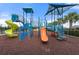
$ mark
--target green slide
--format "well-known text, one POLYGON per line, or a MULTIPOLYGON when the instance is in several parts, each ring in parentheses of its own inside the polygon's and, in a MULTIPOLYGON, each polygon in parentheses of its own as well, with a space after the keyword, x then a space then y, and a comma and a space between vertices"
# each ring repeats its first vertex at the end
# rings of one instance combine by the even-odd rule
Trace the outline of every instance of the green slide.
POLYGON ((13 32, 19 28, 18 25, 15 24, 11 21, 13 20, 7 20, 6 23, 10 28, 11 29, 6 30, 5 33, 8 37, 13 37, 17 35, 13 34, 15 33, 13 32))

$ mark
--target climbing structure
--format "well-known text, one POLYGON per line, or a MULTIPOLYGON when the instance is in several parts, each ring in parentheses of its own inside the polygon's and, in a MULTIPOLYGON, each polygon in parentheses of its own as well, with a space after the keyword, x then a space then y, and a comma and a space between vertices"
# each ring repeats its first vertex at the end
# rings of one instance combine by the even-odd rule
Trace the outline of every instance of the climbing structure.
POLYGON ((34 13, 32 8, 23 8, 23 23, 22 21, 23 26, 21 27, 20 27, 19 40, 21 40, 21 41, 25 39, 27 37, 25 36, 30 36, 31 39, 33 36, 33 13, 34 13), (27 18, 30 17, 30 19, 27 18), (30 20, 30 22, 27 21, 30 20), (29 16, 27 15, 30 14, 29 16))
MULTIPOLYGON (((58 3, 52 3, 54 4, 49 4, 48 10, 46 14, 44 15, 47 16, 49 14, 51 14, 51 23, 53 19, 55 23, 56 19, 57 18, 62 18, 63 20, 63 13, 72 7, 78 5, 76 4, 70 4, 58 3), (56 17, 56 16, 57 16, 58 17, 56 17)), ((54 23, 51 27, 51 28, 54 32, 54 36, 56 32, 57 34, 57 39, 59 40, 63 40, 64 38, 64 32, 63 23, 62 22, 55 25, 54 23), (54 27, 53 28, 53 26, 54 26, 54 27)))

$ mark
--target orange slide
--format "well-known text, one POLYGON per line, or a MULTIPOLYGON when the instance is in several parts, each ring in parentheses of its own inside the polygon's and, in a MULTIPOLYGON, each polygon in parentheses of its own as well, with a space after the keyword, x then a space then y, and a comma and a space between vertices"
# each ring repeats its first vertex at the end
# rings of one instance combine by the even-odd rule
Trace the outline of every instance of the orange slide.
POLYGON ((46 31, 45 27, 42 27, 40 31, 41 31, 41 38, 42 42, 47 42, 48 40, 48 36, 46 35, 46 31))

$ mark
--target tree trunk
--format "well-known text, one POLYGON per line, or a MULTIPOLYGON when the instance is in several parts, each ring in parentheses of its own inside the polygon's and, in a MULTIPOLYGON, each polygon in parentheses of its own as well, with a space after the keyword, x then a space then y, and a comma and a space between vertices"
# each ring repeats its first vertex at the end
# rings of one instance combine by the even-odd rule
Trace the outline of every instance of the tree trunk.
POLYGON ((70 31, 72 30, 72 20, 69 20, 69 33, 70 35, 70 31))
POLYGON ((69 23, 69 29, 72 29, 72 20, 70 20, 69 23))

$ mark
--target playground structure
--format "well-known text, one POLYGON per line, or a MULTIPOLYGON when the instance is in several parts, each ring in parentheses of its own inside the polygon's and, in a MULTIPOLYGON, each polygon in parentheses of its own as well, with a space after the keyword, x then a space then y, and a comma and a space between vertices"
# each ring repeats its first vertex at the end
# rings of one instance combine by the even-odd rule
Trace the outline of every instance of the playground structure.
MULTIPOLYGON (((12 28, 5 31, 5 32, 8 37, 14 37, 14 32, 13 34, 14 30, 19 29, 19 40, 21 41, 25 39, 27 37, 25 36, 30 36, 31 39, 33 36, 33 13, 34 13, 32 9, 33 8, 23 8, 23 21, 20 21, 18 17, 18 16, 13 14, 12 16, 12 20, 9 20, 5 22, 12 28), (17 25, 12 22, 20 22, 24 25, 22 26, 19 28, 18 29, 18 25, 17 25), (30 16, 30 21, 29 23, 27 19, 29 18, 27 17, 29 12, 30 16)), ((39 25, 40 29, 39 28, 40 32, 40 35, 42 43, 43 42, 47 42, 48 40, 48 38, 46 34, 46 28, 42 26, 42 23, 40 22, 41 25, 39 25)))
MULTIPOLYGON (((56 15, 57 17, 58 18, 62 18, 63 20, 63 13, 72 7, 78 5, 76 4, 67 4, 61 3, 63 4, 59 3, 60 4, 56 3, 52 3, 54 4, 49 4, 48 10, 46 14, 44 15, 47 16, 49 14, 51 14, 51 23, 53 19, 55 22, 56 20, 56 15)), ((64 33, 63 22, 57 24, 53 24, 51 27, 52 32, 53 31, 51 34, 54 36, 56 36, 58 40, 64 40, 64 33)), ((48 28, 50 26, 45 27, 48 28)))
POLYGON ((6 23, 10 28, 11 29, 6 30, 5 33, 8 37, 14 37, 15 36, 14 31, 18 29, 19 29, 19 40, 22 40, 20 41, 24 40, 27 35, 29 35, 31 38, 33 35, 32 28, 33 28, 32 24, 33 26, 32 19, 33 21, 32 15, 33 17, 33 12, 32 8, 23 8, 23 21, 21 21, 19 20, 18 15, 12 14, 12 18, 11 19, 13 20, 7 20, 6 23), (18 25, 13 23, 14 22, 20 22, 24 25, 19 28, 18 25), (29 13, 31 17, 30 18, 30 24, 27 20, 27 14, 29 13), (25 15, 26 15, 26 16, 25 17, 25 15))
POLYGON ((23 8, 23 23, 22 21, 23 26, 21 27, 20 27, 19 40, 21 40, 21 41, 25 39, 27 35, 28 36, 29 35, 32 40, 33 34, 33 14, 34 12, 32 8, 23 8), (28 14, 30 14, 30 22, 28 22, 27 18, 28 20, 28 14))
MULTIPOLYGON (((15 36, 14 33, 15 30, 19 29, 19 40, 22 41, 27 37, 25 36, 29 36, 32 40, 33 36, 33 14, 34 12, 32 8, 23 8, 23 21, 21 21, 19 20, 17 15, 12 15, 12 20, 9 20, 5 22, 10 26, 8 27, 10 27, 12 28, 5 31, 5 32, 8 37, 14 37, 15 36), (19 21, 24 25, 20 27, 20 28, 15 24, 12 22, 16 22, 19 21), (29 23, 28 21, 28 13, 30 18, 29 20, 31 21, 29 23)), ((63 13, 67 10, 73 6, 78 5, 76 4, 49 4, 48 10, 46 14, 45 13, 45 17, 49 14, 51 14, 51 23, 54 17, 54 21, 57 19, 55 18, 57 15, 57 18, 62 18, 63 20, 63 13)), ((64 32, 63 23, 61 22, 62 23, 55 24, 51 26, 51 30, 53 30, 53 32, 51 34, 55 36, 58 40, 64 40, 64 32)), ((45 24, 44 22, 45 26, 43 26, 43 23, 40 18, 39 20, 38 24, 39 22, 38 28, 39 26, 38 30, 39 28, 38 34, 40 35, 42 43, 43 42, 47 42, 48 40, 47 32, 46 32, 49 26, 47 25, 47 21, 45 18, 46 23, 45 24)))
MULTIPOLYGON (((1 44, 0 45, 1 48, 0 50, 1 51, 0 54, 21 54, 22 55, 23 54, 24 55, 24 54, 35 54, 36 55, 36 54, 46 54, 47 55, 47 54, 51 54, 52 55, 52 54, 57 54, 58 55, 58 54, 66 54, 67 55, 67 54, 79 54, 79 46, 78 43, 79 43, 79 38, 76 37, 73 37, 73 36, 67 36, 67 35, 65 35, 66 36, 66 41, 62 41, 60 42, 60 41, 58 41, 58 40, 64 40, 64 39, 62 39, 62 38, 64 38, 64 35, 63 34, 64 34, 64 30, 63 30, 64 29, 62 23, 54 24, 52 26, 49 26, 48 24, 47 21, 48 20, 47 17, 49 13, 43 17, 45 17, 45 19, 38 19, 38 21, 39 23, 38 23, 38 29, 39 31, 33 31, 33 25, 31 26, 30 24, 33 22, 31 21, 31 23, 30 22, 28 22, 28 20, 34 20, 31 17, 33 17, 33 15, 30 17, 30 19, 27 19, 27 15, 26 15, 26 12, 23 10, 23 15, 24 17, 23 17, 23 21, 22 20, 20 21, 20 20, 18 20, 18 16, 17 15, 14 15, 14 16, 13 15, 11 20, 9 20, 5 22, 8 24, 10 29, 5 31, 5 33, 7 36, 4 35, 3 36, 0 36, 0 42, 1 44), (21 22, 23 24, 23 26, 19 27, 14 22, 17 22, 18 21, 18 22, 21 22), (15 35, 16 32, 13 32, 18 29, 18 33, 17 34, 18 34, 18 36, 17 35, 15 35), (42 42, 47 42, 47 44, 44 44, 42 42), (48 29, 53 31, 48 31, 48 29), (33 35, 31 36, 31 34, 33 32, 33 35), (42 21, 45 20, 45 23, 42 21), (17 36, 16 38, 15 36, 17 36), (12 37, 11 39, 10 37, 12 37), (15 38, 13 38, 14 36, 15 38), (58 39, 57 41, 56 39, 58 39), (30 31, 30 30, 32 30, 30 31), (32 37, 34 37, 32 38, 32 37), (22 42, 20 43, 20 42, 22 42), (25 16, 24 16, 25 15, 25 16), (43 25, 44 24, 44 25, 43 25), (9 37, 9 38, 8 37, 9 37), (28 38, 29 37, 29 38, 28 38), (60 39, 61 38, 61 39, 60 39), (74 40, 75 39, 75 40, 74 40), (22 44, 23 43, 23 44, 22 44)), ((57 16, 57 18, 61 18, 62 17, 63 18, 63 14, 64 12, 62 12, 62 8, 60 7, 60 8, 55 8, 54 10, 53 7, 51 6, 51 10, 48 10, 53 12, 50 12, 51 15, 51 22, 52 22, 52 20, 54 20, 55 21, 56 20, 56 16, 57 16), (60 11, 58 12, 58 10, 60 11), (54 11, 55 10, 55 12, 54 11), (54 13, 56 13, 54 14, 54 13), (53 19, 54 18, 54 19, 53 19)), ((63 7, 63 11, 65 11, 68 10, 70 7, 68 7, 68 9, 64 9, 65 7, 63 7)), ((69 4, 67 4, 65 6, 70 6, 69 4)), ((61 5, 61 4, 55 4, 57 6, 57 5, 61 5)), ((76 6, 72 4, 71 6, 76 6)), ((64 5, 63 5, 64 6, 64 5)), ((40 17, 41 18, 41 17, 40 17)))

